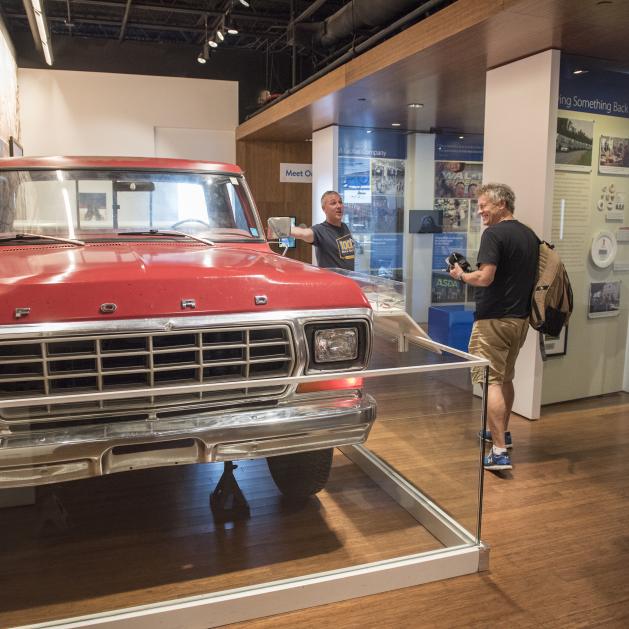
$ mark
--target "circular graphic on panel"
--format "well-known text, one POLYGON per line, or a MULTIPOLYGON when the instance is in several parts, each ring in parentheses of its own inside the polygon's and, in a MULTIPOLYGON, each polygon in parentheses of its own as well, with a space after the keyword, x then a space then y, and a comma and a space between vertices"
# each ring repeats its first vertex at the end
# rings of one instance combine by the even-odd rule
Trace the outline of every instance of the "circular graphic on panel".
POLYGON ((613 263, 617 252, 617 242, 615 236, 611 231, 605 230, 600 230, 593 238, 591 249, 591 255, 594 265, 600 268, 606 268, 613 263))

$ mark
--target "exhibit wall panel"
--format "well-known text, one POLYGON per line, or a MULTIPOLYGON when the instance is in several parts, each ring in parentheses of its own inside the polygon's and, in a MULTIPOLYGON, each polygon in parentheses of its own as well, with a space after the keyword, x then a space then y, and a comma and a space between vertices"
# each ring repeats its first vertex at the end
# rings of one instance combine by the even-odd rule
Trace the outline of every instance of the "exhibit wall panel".
POLYGON ((19 68, 18 83, 21 95, 20 117, 22 128, 22 141, 27 155, 92 155, 155 156, 155 127, 214 130, 234 132, 238 122, 238 87, 236 82, 166 77, 33 69, 19 68))
MULTIPOLYGON (((311 199, 312 193, 312 184, 294 181, 280 182, 280 164, 312 164, 312 144, 308 142, 270 142, 238 141, 236 149, 236 162, 244 170, 264 226, 270 216, 290 216, 295 217, 296 224, 312 225, 311 199)), ((287 251, 286 256, 310 263, 312 260, 312 248, 309 244, 296 240, 296 247, 287 251)), ((274 246, 275 251, 280 250, 274 246)))
MULTIPOLYGON (((541 236, 550 238, 551 230, 553 175, 559 78, 560 51, 550 50, 487 72, 485 122, 483 183, 500 182, 510 184, 516 195, 515 217, 530 226, 541 236)), ((542 363, 535 334, 529 333, 516 365, 514 412, 535 420, 540 414, 542 383, 542 363)))
POLYGON ((0 18, 0 142, 8 142, 10 135, 19 139, 18 101, 17 70, 15 59, 15 52, 1 17, 0 18))
POLYGON ((542 404, 546 404, 615 392, 624 388, 625 361, 629 315, 629 242, 625 241, 629 232, 626 204, 629 199, 629 166, 610 167, 602 164, 605 138, 629 139, 629 118, 574 111, 559 110, 558 119, 569 119, 574 128, 585 129, 592 140, 590 150, 562 151, 558 142, 557 160, 574 161, 579 157, 581 164, 562 164, 555 170, 552 238, 567 268, 574 294, 574 310, 569 323, 564 355, 550 356, 544 365, 542 404), (591 251, 595 235, 603 231, 614 234, 618 241, 615 259, 608 267, 600 268, 593 263, 591 251), (608 310, 599 312, 593 301, 597 293, 605 290, 617 293, 618 301, 608 310))

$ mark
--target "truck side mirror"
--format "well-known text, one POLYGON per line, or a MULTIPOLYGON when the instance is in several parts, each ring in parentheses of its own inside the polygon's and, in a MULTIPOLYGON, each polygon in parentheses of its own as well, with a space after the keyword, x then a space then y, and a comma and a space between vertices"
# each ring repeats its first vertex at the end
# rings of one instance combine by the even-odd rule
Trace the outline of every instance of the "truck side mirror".
POLYGON ((268 222, 268 234, 270 238, 278 238, 276 239, 290 237, 291 233, 291 217, 269 217, 268 222))

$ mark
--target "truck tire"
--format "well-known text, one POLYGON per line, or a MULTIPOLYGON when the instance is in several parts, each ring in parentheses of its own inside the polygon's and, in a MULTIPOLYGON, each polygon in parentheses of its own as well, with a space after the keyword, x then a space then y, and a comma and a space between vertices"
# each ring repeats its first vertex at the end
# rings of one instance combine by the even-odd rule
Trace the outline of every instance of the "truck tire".
POLYGON ((329 477, 332 462, 333 448, 271 457, 267 457, 267 463, 272 477, 276 485, 283 495, 293 500, 302 501, 323 489, 329 477))

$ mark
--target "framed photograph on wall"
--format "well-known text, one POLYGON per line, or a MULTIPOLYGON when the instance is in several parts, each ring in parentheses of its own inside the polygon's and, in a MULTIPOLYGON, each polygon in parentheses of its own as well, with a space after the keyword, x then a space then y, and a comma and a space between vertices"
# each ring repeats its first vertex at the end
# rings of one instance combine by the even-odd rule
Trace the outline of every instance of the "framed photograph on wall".
POLYGON ((547 356, 556 355, 565 355, 567 350, 567 345, 568 329, 565 325, 558 336, 554 337, 546 334, 543 339, 545 352, 547 356))
POLYGON ((594 120, 586 121, 562 117, 557 118, 557 128, 555 162, 555 168, 560 170, 590 172, 592 168, 592 157, 594 120))
POLYGON ((590 284, 588 311, 588 318, 595 318, 617 316, 620 310, 620 295, 621 281, 615 281, 611 282, 594 282, 590 284))
POLYGON ((9 150, 10 156, 15 157, 19 157, 23 156, 23 149, 20 143, 12 135, 9 140, 9 150))

